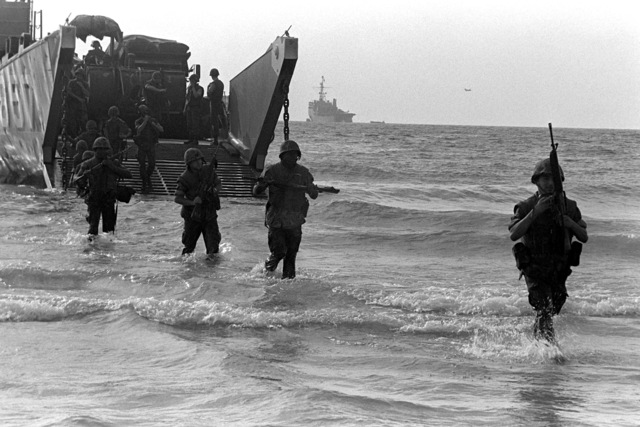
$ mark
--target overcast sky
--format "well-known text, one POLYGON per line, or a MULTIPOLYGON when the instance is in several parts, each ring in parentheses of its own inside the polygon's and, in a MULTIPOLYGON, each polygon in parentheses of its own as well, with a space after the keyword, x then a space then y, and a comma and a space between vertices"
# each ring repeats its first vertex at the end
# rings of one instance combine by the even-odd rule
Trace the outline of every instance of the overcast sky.
MULTIPOLYGON (((205 83, 209 81, 206 70, 217 67, 225 84, 264 52, 275 38, 291 26, 290 35, 299 38, 299 57, 291 84, 290 113, 292 120, 306 120, 308 102, 317 98, 321 76, 325 77, 329 100, 336 98, 340 108, 356 113, 355 122, 384 121, 391 123, 520 126, 545 126, 549 121, 560 127, 640 129, 640 2, 615 0, 601 1, 454 1, 403 0, 381 1, 320 0, 226 1, 145 2, 132 0, 87 1, 83 0, 34 0, 34 10, 43 10, 44 33, 54 31, 70 15, 105 15, 117 21, 124 34, 141 34, 180 41, 190 46, 191 62, 202 64, 205 83)), ((84 53, 87 49, 82 41, 78 41, 78 50, 84 53)))

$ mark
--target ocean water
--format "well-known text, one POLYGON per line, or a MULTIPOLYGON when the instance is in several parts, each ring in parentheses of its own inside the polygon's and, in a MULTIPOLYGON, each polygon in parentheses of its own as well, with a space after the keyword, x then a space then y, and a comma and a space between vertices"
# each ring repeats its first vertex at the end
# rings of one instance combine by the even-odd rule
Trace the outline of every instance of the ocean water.
POLYGON ((528 303, 525 283, 517 278, 507 227, 514 204, 536 191, 529 181, 535 162, 549 154, 550 142, 546 123, 537 128, 479 127, 376 124, 319 124, 295 122, 289 127, 304 152, 300 163, 310 168, 318 184, 340 187, 340 194, 321 194, 311 205, 298 260, 298 278, 286 281, 261 269, 268 252, 263 218, 264 199, 223 199, 219 220, 223 238, 221 255, 207 262, 202 241, 195 255, 182 259, 180 207, 168 198, 136 195, 130 204, 119 204, 116 236, 102 235, 91 245, 86 239, 85 205, 71 193, 0 185, 0 424, 4 426, 496 426, 632 426, 640 424, 640 131, 553 128, 568 196, 576 200, 588 225, 590 238, 568 283, 569 298, 556 323, 559 347, 542 344, 532 339, 533 313, 528 303))

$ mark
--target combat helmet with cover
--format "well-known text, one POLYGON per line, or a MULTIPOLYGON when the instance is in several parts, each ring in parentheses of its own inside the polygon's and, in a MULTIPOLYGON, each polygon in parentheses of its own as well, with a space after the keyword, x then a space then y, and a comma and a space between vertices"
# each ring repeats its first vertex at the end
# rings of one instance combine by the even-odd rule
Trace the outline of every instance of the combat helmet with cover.
POLYGON ((184 155, 184 159, 185 165, 189 166, 190 163, 195 160, 202 159, 204 164, 206 162, 202 153, 199 149, 195 148, 190 148, 185 151, 184 155))
POLYGON ((293 140, 285 140, 281 145, 280 150, 279 157, 282 157, 283 154, 290 151, 294 151, 297 152, 299 159, 301 156, 301 152, 299 147, 297 143, 293 140))
MULTIPOLYGON (((548 174, 551 175, 552 173, 551 163, 549 158, 545 158, 537 163, 534 169, 533 174, 531 178, 531 182, 535 184, 539 177, 544 174, 548 174)), ((564 181, 564 174, 561 167, 559 165, 559 169, 562 181, 564 181)))
POLYGON ((105 137, 98 137, 98 139, 97 137, 93 143, 92 147, 93 151, 99 148, 111 149, 111 146, 109 140, 105 137))

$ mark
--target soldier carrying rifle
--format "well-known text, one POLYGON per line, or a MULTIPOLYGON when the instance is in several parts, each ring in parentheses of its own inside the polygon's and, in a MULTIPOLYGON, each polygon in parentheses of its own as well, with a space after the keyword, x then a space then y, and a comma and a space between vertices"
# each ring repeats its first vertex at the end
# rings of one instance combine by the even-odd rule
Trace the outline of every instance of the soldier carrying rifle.
POLYGON ((282 279, 290 279, 295 278, 295 263, 302 236, 302 226, 305 222, 309 204, 305 194, 309 195, 312 199, 317 199, 319 191, 314 182, 314 178, 307 168, 296 163, 301 158, 301 152, 297 143, 292 140, 287 140, 280 146, 280 162, 266 168, 258 181, 254 186, 252 193, 256 196, 269 189, 265 223, 268 228, 268 245, 271 252, 265 263, 266 270, 274 272, 280 260, 284 260, 282 279))
POLYGON ((115 206, 118 193, 118 182, 120 178, 132 178, 131 172, 122 166, 110 155, 111 148, 108 138, 100 137, 94 141, 92 146, 95 156, 81 163, 76 181, 76 186, 86 188, 85 201, 88 207, 89 239, 92 240, 98 233, 99 222, 101 217, 103 232, 107 233, 115 231, 117 216, 115 206))
POLYGON ((219 246, 221 239, 221 235, 217 221, 217 212, 220 208, 219 192, 222 186, 221 181, 216 172, 217 163, 214 157, 212 164, 207 165, 201 151, 196 148, 190 148, 183 153, 186 169, 179 177, 174 201, 182 205, 181 216, 184 220, 184 227, 182 235, 183 255, 192 253, 195 249, 197 241, 202 233, 208 258, 219 252, 219 246))
POLYGON ((568 296, 565 282, 571 273, 571 266, 578 266, 582 245, 578 242, 586 243, 588 239, 587 226, 575 201, 567 198, 563 190, 564 174, 558 163, 557 153, 551 132, 552 150, 549 157, 537 162, 530 181, 537 186, 537 193, 515 205, 509 228, 511 241, 522 240, 513 247, 517 267, 525 278, 529 294, 528 301, 537 313, 533 331, 535 338, 555 342, 555 336, 552 317, 559 313, 568 296), (574 236, 578 241, 572 242, 574 236))

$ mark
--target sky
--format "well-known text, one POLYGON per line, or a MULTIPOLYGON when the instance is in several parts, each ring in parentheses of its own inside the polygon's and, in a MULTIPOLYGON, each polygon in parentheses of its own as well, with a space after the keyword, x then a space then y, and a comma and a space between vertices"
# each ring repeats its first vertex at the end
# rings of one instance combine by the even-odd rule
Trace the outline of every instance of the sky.
MULTIPOLYGON (((266 51, 275 38, 287 30, 299 43, 298 59, 290 88, 290 119, 296 121, 306 121, 308 102, 318 98, 319 84, 324 75, 328 100, 337 99, 338 108, 355 113, 354 122, 380 121, 411 124, 545 127, 551 121, 555 127, 640 129, 640 2, 630 0, 586 1, 518 1, 395 0, 391 1, 329 0, 226 1, 152 2, 112 0, 102 2, 81 0, 33 0, 34 11, 43 10, 43 33, 51 32, 76 15, 104 15, 116 20, 124 34, 141 34, 180 41, 190 47, 192 64, 200 64, 205 77, 210 68, 217 67, 228 90, 229 81, 266 51)), ((86 45, 78 39, 77 51, 84 54, 93 38, 89 38, 86 45)))

